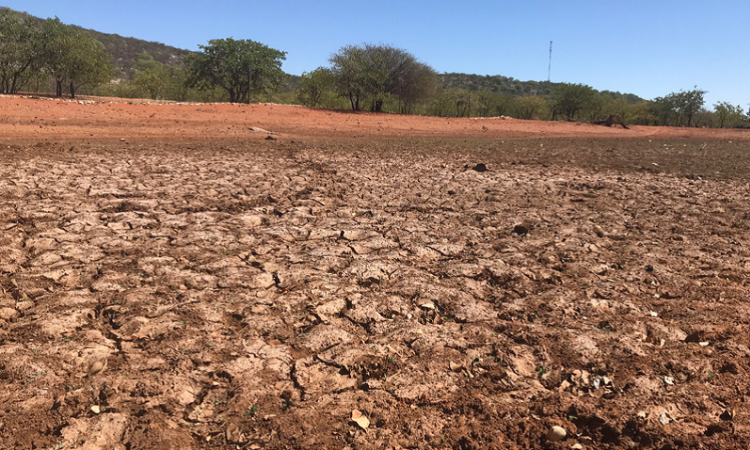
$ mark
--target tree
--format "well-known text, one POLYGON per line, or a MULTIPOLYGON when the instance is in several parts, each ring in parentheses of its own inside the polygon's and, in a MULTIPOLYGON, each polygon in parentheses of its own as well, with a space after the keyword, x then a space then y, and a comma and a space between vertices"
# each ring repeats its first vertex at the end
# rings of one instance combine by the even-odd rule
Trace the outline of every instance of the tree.
POLYGON ((543 98, 536 96, 529 96, 525 97, 516 98, 516 110, 519 118, 522 119, 529 120, 539 116, 547 107, 547 103, 543 98))
POLYGON ((656 124, 666 126, 670 125, 671 118, 674 116, 676 121, 676 125, 679 125, 679 112, 677 108, 677 102, 676 95, 673 93, 663 97, 658 97, 653 100, 649 106, 649 112, 652 116, 657 117, 656 124))
POLYGON ((200 46, 202 52, 188 55, 186 60, 193 85, 204 89, 219 87, 228 92, 230 103, 249 103, 253 96, 279 87, 284 77, 284 73, 281 68, 282 61, 286 59, 286 52, 280 51, 251 40, 236 40, 232 38, 210 40, 207 46, 200 46))
POLYGON ((425 64, 416 61, 413 56, 406 54, 395 69, 390 73, 391 83, 389 87, 390 93, 396 96, 399 102, 399 113, 411 113, 415 105, 419 102, 433 96, 437 88, 437 74, 433 69, 425 64))
POLYGON ((576 84, 562 83, 556 90, 554 96, 556 110, 566 115, 569 120, 573 120, 582 108, 594 99, 596 92, 592 87, 581 84, 576 84))
POLYGON ((333 88, 334 80, 331 69, 320 67, 311 72, 304 72, 300 78, 297 93, 297 100, 304 105, 314 107, 320 105, 324 93, 333 88))
POLYGON ((410 111, 417 102, 432 95, 437 85, 437 76, 433 69, 417 60, 414 56, 404 50, 384 45, 365 44, 361 46, 345 46, 330 57, 331 69, 339 95, 348 98, 353 111, 360 111, 366 99, 370 101, 370 109, 375 112, 381 112, 385 102, 390 96, 398 100, 400 113, 410 111))
POLYGON ((502 116, 507 116, 512 114, 515 98, 493 91, 481 90, 476 94, 477 106, 476 110, 479 117, 502 116))
POLYGON ((692 91, 681 91, 675 95, 677 109, 678 109, 681 114, 685 116, 687 120, 687 127, 691 126, 693 118, 703 107, 705 103, 704 95, 707 91, 697 89, 697 85, 692 91))
POLYGON ((35 68, 32 66, 39 62, 40 42, 40 35, 38 27, 28 19, 9 9, 2 9, 0 13, 0 93, 14 94, 27 84, 35 68))
POLYGON ((42 68, 55 80, 57 96, 61 96, 63 92, 63 86, 67 85, 70 95, 74 98, 77 91, 81 86, 88 85, 94 87, 104 82, 111 80, 114 72, 111 55, 105 50, 104 46, 89 33, 63 24, 56 18, 46 20, 42 27, 42 68))
POLYGON ((150 97, 154 100, 165 97, 172 82, 172 75, 169 68, 165 65, 155 60, 149 54, 142 54, 138 56, 137 71, 133 79, 133 83, 140 88, 148 92, 150 97))
POLYGON ((719 128, 724 128, 724 126, 735 127, 744 119, 744 114, 741 106, 739 105, 735 106, 728 102, 719 102, 714 105, 715 115, 719 128))

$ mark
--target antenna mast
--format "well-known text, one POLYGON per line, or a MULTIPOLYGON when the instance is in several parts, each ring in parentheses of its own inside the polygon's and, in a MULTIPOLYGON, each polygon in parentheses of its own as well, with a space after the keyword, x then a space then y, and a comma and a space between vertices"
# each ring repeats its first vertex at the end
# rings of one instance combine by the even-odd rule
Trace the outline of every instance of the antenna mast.
POLYGON ((552 53, 552 49, 553 41, 550 41, 549 56, 548 76, 548 80, 546 81, 550 82, 551 78, 551 71, 552 53))

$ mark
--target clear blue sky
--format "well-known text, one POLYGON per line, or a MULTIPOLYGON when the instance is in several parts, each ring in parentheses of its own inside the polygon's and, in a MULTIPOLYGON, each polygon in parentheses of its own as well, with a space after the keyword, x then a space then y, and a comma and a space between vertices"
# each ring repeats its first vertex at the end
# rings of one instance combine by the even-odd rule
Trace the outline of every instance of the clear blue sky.
POLYGON ((708 106, 723 99, 747 108, 750 101, 750 0, 617 0, 540 0, 514 1, 466 0, 462 1, 424 0, 210 0, 0 0, 0 4, 41 17, 59 17, 62 21, 105 32, 141 38, 193 50, 210 39, 227 37, 255 40, 288 53, 283 69, 295 75, 326 64, 330 54, 346 44, 382 43, 404 48, 438 71, 505 75, 521 80, 546 80, 549 40, 554 40, 552 80, 588 84, 595 88, 631 92, 648 99, 695 86, 707 91, 708 106))

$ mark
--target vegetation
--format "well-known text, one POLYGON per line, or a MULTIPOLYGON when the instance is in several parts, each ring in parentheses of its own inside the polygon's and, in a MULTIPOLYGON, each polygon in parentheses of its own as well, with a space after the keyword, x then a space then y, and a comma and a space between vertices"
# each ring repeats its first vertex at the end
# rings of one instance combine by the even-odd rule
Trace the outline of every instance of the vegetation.
POLYGON ((444 117, 481 117, 508 116, 522 119, 600 121, 614 115, 627 124, 678 126, 749 127, 748 116, 740 106, 725 102, 717 102, 711 111, 705 108, 705 91, 697 88, 676 92, 648 101, 633 94, 598 90, 582 84, 520 81, 510 77, 453 73, 439 74, 405 50, 386 45, 363 44, 342 47, 329 58, 330 65, 297 76, 285 74, 280 67, 287 53, 250 40, 221 39, 211 40, 196 53, 160 44, 98 32, 64 24, 57 19, 41 19, 0 7, 0 93, 14 94, 24 90, 74 96, 80 92, 117 97, 206 102, 239 102, 264 101, 301 104, 316 107, 411 114, 426 114, 444 117))
POLYGON ((716 118, 716 123, 719 128, 730 127, 736 127, 742 123, 747 119, 740 105, 735 106, 728 102, 720 102, 714 105, 714 110, 716 118))
POLYGON ((14 94, 28 85, 33 79, 45 77, 54 81, 56 95, 62 95, 64 85, 73 98, 81 86, 89 85, 94 86, 111 79, 113 71, 110 55, 106 53, 102 44, 94 39, 89 33, 64 25, 57 19, 50 19, 40 22, 4 8, 0 13, 0 92, 14 94))
POLYGON ((369 109, 374 112, 383 112, 386 101, 396 99, 398 104, 397 112, 412 112, 417 102, 430 96, 437 84, 435 71, 425 64, 418 62, 414 56, 403 50, 389 46, 365 44, 361 46, 346 46, 330 57, 332 75, 336 90, 339 95, 348 98, 353 111, 360 111, 365 103, 369 103, 369 109))
POLYGON ((306 106, 316 107, 322 105, 327 94, 335 81, 332 71, 324 67, 319 67, 313 71, 303 73, 299 81, 297 89, 297 101, 306 106))
POLYGON ((262 44, 251 40, 237 40, 229 38, 211 40, 207 46, 199 46, 203 51, 199 53, 193 53, 187 56, 186 60, 190 76, 190 84, 196 86, 209 89, 218 87, 226 91, 229 96, 229 101, 233 103, 249 103, 254 95, 265 92, 269 89, 278 88, 282 83, 284 74, 281 68, 282 62, 285 58, 286 52, 273 49, 262 44))
POLYGON ((111 57, 105 50, 103 45, 87 32, 73 28, 63 24, 57 19, 47 19, 41 26, 40 50, 37 54, 41 70, 55 81, 56 95, 61 96, 63 92, 63 86, 67 87, 71 97, 75 97, 75 93, 81 86, 90 85, 94 86, 111 80, 114 70, 111 61, 111 57))

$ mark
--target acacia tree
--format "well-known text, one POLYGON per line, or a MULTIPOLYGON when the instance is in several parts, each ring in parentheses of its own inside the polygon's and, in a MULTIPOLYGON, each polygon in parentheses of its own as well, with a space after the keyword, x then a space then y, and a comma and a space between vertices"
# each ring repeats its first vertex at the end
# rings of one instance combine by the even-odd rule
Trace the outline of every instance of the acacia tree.
POLYGON ((39 62, 40 50, 40 35, 38 27, 28 19, 15 12, 4 8, 0 13, 0 93, 15 94, 28 83, 32 76, 35 66, 39 62))
POLYGON ((556 110, 565 114, 569 120, 573 120, 578 113, 589 103, 595 98, 596 92, 592 87, 581 84, 575 84, 563 83, 555 92, 554 96, 555 100, 555 106, 556 110))
POLYGON ((297 91, 297 100, 304 105, 314 107, 320 105, 324 93, 332 88, 334 83, 333 75, 329 68, 319 67, 313 71, 303 73, 300 79, 297 91))
POLYGON ((697 90, 697 85, 692 91, 681 91, 676 94, 676 105, 680 113, 686 117, 687 121, 687 127, 691 127, 693 118, 703 107, 705 103, 704 95, 707 91, 698 89, 697 90))
POLYGON ((543 98, 536 96, 524 96, 516 99, 516 110, 519 118, 522 119, 529 120, 540 115, 547 107, 547 103, 543 98))
POLYGON ((46 20, 42 27, 42 59, 41 66, 55 81, 57 96, 62 96, 64 86, 68 88, 70 95, 74 98, 78 89, 85 85, 94 86, 110 80, 114 73, 111 56, 106 50, 103 44, 98 41, 88 32, 65 25, 56 18, 46 20))
POLYGON ((392 95, 399 101, 399 110, 403 112, 411 110, 418 101, 431 95, 437 85, 437 76, 433 69, 426 65, 417 61, 415 57, 404 50, 384 45, 365 44, 361 46, 345 46, 330 57, 331 68, 339 95, 348 97, 353 111, 361 111, 364 101, 369 100, 371 110, 377 112, 382 111, 385 100, 392 95))
POLYGON ((155 100, 164 97, 168 88, 170 87, 172 75, 168 67, 156 60, 151 56, 145 53, 138 56, 137 71, 133 79, 133 84, 148 92, 150 97, 155 100))
POLYGON ((714 110, 716 118, 718 121, 719 128, 724 128, 724 126, 735 127, 744 119, 744 113, 740 105, 735 106, 728 102, 719 102, 714 105, 714 110))
POLYGON ((283 79, 284 73, 281 68, 282 61, 286 59, 286 52, 280 51, 251 40, 236 40, 232 38, 210 40, 208 46, 200 46, 202 52, 189 55, 185 58, 190 74, 192 84, 200 88, 222 88, 228 93, 230 103, 249 103, 252 96, 280 86, 283 79))
POLYGON ((683 122, 682 119, 686 118, 688 127, 692 126, 695 115, 701 111, 705 103, 704 94, 707 92, 696 88, 694 90, 688 91, 673 92, 663 97, 658 97, 654 99, 651 105, 651 111, 658 118, 661 125, 668 125, 681 126, 683 122))

